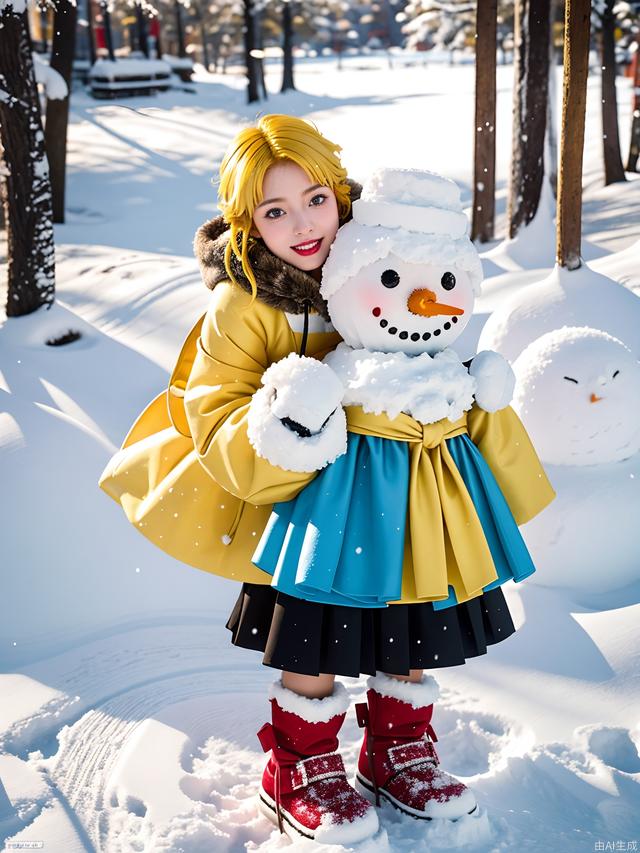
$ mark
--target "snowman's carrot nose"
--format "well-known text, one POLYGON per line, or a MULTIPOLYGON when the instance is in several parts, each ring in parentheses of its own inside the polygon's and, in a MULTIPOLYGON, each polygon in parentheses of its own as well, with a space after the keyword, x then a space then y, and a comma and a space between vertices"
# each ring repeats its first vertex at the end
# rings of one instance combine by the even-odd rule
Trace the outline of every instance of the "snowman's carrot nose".
POLYGON ((590 398, 590 402, 594 403, 602 400, 604 398, 599 396, 594 393, 591 393, 590 398))
POLYGON ((447 315, 448 316, 464 314, 463 309, 437 302, 435 293, 427 288, 414 290, 410 295, 407 302, 407 306, 409 311, 414 314, 425 316, 447 315))

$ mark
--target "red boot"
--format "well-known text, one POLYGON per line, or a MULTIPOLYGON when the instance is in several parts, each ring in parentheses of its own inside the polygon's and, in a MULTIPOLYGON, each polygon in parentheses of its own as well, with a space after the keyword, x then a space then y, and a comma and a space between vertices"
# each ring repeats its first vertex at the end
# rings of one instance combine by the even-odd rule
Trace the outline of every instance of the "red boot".
POLYGON ((348 783, 342 759, 336 751, 338 744, 337 734, 344 720, 350 699, 343 685, 336 683, 332 695, 323 699, 310 699, 297 694, 276 682, 271 692, 272 722, 264 725, 257 734, 264 750, 272 752, 264 772, 260 792, 260 810, 293 840, 303 837, 330 844, 351 844, 369 838, 378 831, 378 820, 374 807, 348 783))
POLYGON ((478 809, 475 797, 466 786, 439 768, 439 760, 433 743, 437 738, 431 724, 433 705, 439 694, 437 682, 430 676, 424 674, 421 683, 407 683, 380 673, 368 680, 367 702, 356 705, 359 725, 366 730, 360 753, 355 788, 378 806, 382 797, 398 810, 415 818, 429 820, 436 818, 457 819, 478 809))

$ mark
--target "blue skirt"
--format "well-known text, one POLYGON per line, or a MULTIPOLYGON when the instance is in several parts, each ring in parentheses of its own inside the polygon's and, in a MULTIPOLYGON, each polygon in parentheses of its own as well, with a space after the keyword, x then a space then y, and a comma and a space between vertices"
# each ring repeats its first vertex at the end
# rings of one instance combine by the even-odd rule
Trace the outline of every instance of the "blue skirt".
MULTIPOLYGON (((349 433, 346 453, 325 469, 293 500, 276 504, 253 557, 254 564, 273 576, 272 587, 283 593, 312 602, 366 608, 378 608, 400 599, 410 474, 408 443, 378 437, 349 433)), ((447 446, 465 484, 480 520, 498 576, 484 591, 492 590, 509 580, 521 581, 536 570, 506 501, 489 467, 467 434, 447 439, 447 446)), ((453 606, 458 603, 452 586, 448 598, 431 604, 437 610, 453 606)))

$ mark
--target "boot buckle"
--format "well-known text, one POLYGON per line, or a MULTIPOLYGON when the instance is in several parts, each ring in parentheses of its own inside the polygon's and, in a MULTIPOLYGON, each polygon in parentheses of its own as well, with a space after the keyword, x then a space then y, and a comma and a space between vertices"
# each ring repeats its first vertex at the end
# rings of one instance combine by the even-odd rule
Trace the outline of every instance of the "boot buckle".
POLYGON ((289 785, 291 792, 300 789, 320 780, 342 776, 347 777, 342 758, 339 754, 334 752, 309 757, 298 762, 289 770, 289 785))
POLYGON ((427 762, 425 761, 440 763, 435 748, 431 742, 425 739, 418 740, 390 747, 387 749, 388 759, 394 771, 399 771, 427 762))

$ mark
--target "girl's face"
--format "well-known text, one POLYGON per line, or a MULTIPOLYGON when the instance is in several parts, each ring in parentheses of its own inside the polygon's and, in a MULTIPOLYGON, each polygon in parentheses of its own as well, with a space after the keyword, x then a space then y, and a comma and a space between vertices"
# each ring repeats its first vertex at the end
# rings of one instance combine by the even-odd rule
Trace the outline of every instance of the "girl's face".
POLYGON ((263 183, 264 201, 255 208, 253 219, 254 227, 272 253, 297 268, 310 272, 323 266, 337 232, 339 220, 337 202, 333 191, 326 186, 314 183, 302 168, 290 161, 273 164, 267 171, 263 183))

